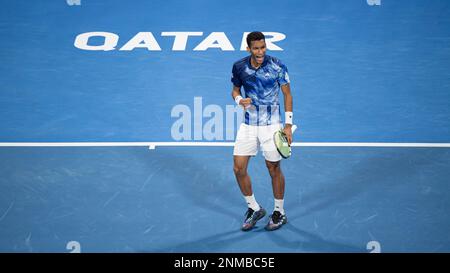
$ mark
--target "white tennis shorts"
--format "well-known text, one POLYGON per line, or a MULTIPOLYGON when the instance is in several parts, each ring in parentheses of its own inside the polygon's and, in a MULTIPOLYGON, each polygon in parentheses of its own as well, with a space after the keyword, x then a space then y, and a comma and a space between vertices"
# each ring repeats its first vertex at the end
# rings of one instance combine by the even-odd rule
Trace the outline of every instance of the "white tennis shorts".
POLYGON ((260 148, 264 156, 267 161, 276 162, 282 159, 281 155, 277 151, 273 138, 274 133, 278 130, 282 128, 282 123, 262 126, 249 125, 242 123, 238 131, 236 138, 233 155, 238 156, 255 156, 260 148))

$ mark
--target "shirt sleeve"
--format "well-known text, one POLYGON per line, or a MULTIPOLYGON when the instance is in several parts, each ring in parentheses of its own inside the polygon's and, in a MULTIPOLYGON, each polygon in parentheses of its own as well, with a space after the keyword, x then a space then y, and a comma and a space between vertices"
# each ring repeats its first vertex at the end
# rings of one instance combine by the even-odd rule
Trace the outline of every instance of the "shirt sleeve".
POLYGON ((234 85, 234 86, 239 87, 243 86, 242 85, 242 82, 238 74, 238 72, 236 66, 237 65, 233 65, 231 81, 234 85))
POLYGON ((281 68, 278 74, 278 79, 277 79, 280 86, 290 83, 289 75, 288 74, 288 70, 286 66, 284 64, 280 63, 280 68, 281 68))

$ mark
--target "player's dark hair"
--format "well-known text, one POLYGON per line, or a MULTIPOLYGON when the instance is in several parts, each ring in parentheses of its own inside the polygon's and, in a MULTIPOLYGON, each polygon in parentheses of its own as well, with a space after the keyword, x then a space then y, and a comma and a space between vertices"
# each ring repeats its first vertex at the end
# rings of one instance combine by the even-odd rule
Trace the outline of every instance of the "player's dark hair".
POLYGON ((247 43, 248 47, 251 47, 251 42, 254 41, 265 40, 265 37, 263 33, 261 32, 256 31, 249 33, 246 38, 247 43))

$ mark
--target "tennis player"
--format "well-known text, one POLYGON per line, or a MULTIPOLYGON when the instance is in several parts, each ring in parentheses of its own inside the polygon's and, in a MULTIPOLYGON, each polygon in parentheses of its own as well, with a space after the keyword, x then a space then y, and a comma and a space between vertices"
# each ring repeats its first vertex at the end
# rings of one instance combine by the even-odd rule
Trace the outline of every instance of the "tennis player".
POLYGON ((274 209, 265 228, 270 231, 278 229, 288 221, 283 206, 284 201, 285 179, 281 169, 281 157, 277 150, 273 139, 274 133, 282 128, 279 98, 280 88, 284 96, 285 114, 285 125, 283 129, 290 145, 292 141, 293 107, 293 100, 290 89, 288 72, 287 68, 279 59, 266 55, 266 46, 264 33, 258 32, 251 32, 246 39, 250 55, 234 63, 232 70, 232 76, 231 80, 233 84, 232 96, 236 103, 245 108, 244 121, 240 126, 237 134, 234 149, 234 172, 241 191, 248 206, 244 222, 241 228, 244 232, 250 230, 255 226, 256 222, 264 217, 266 213, 265 209, 260 206, 256 200, 252 190, 251 180, 247 170, 250 157, 256 155, 259 149, 263 152, 265 162, 272 180, 272 186, 274 198, 274 209), (242 86, 244 93, 240 93, 242 86))

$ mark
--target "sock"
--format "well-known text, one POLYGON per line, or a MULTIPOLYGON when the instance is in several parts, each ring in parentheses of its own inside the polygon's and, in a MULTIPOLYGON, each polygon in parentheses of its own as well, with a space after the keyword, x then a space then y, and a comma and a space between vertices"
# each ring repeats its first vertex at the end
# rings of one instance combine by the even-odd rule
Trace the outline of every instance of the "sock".
POLYGON ((273 199, 275 200, 274 205, 274 211, 278 211, 283 215, 285 214, 284 207, 283 209, 284 199, 273 199))
POLYGON ((258 211, 260 208, 259 204, 256 201, 256 200, 254 196, 254 194, 250 195, 252 196, 244 196, 246 202, 249 208, 253 209, 254 211, 258 211))

